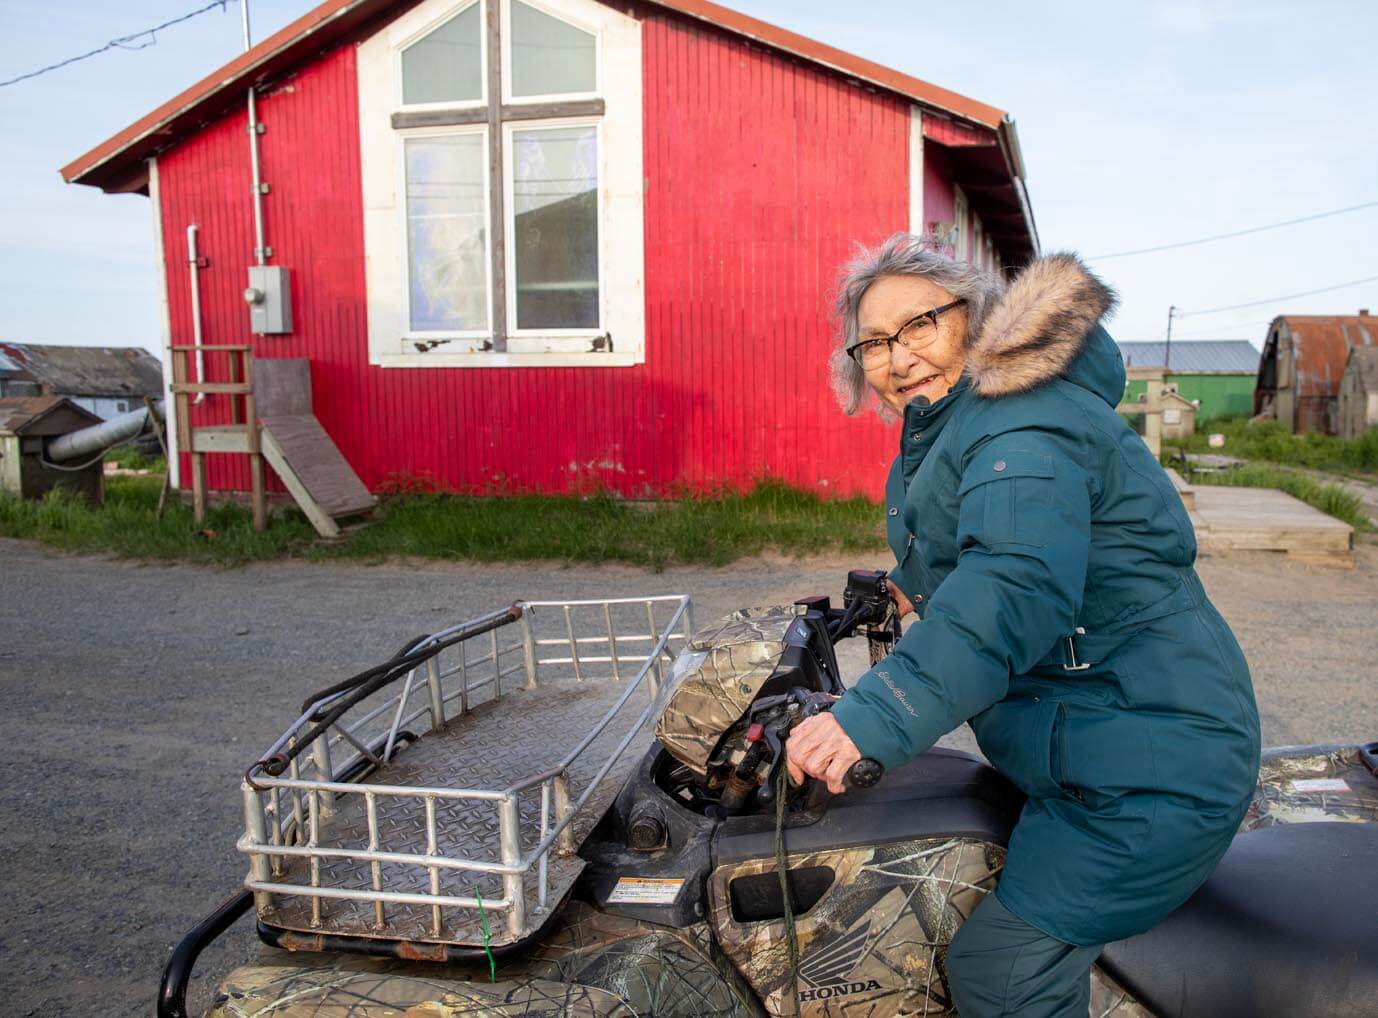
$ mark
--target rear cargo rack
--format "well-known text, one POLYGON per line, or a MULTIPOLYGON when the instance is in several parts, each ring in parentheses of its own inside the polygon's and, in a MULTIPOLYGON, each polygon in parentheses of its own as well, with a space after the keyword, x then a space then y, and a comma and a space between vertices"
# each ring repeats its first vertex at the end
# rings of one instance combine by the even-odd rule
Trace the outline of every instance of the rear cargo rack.
POLYGON ((284 946, 350 948, 378 953, 384 941, 405 957, 446 957, 432 944, 476 947, 514 944, 537 931, 584 869, 576 847, 609 806, 622 779, 650 740, 648 729, 663 670, 693 630, 689 596, 671 596, 571 601, 524 601, 415 640, 393 660, 401 662, 374 692, 360 699, 361 687, 328 692, 312 702, 247 772, 242 786, 246 828, 237 846, 250 860, 245 886, 253 892, 261 930, 284 946))

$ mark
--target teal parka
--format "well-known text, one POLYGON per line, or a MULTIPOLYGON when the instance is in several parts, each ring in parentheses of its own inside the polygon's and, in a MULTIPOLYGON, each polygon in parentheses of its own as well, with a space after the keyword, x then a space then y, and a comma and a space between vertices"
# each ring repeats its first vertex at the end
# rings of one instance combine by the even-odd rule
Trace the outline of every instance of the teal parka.
POLYGON ((1222 857, 1253 794, 1259 759, 1259 726, 1248 667, 1229 628, 1206 596, 1193 567, 1196 551, 1193 527, 1173 486, 1142 440, 1114 413, 1126 381, 1121 356, 1100 322, 1115 296, 1071 254, 1033 262, 1010 286, 967 351, 966 373, 954 390, 930 407, 907 406, 898 454, 887 483, 888 538, 898 562, 891 575, 919 613, 890 655, 862 676, 832 713, 862 753, 894 768, 969 719, 985 757, 1029 797, 1012 837, 996 895, 1014 914, 1059 940, 1085 946, 1120 939, 1148 929, 1185 900, 1222 857))

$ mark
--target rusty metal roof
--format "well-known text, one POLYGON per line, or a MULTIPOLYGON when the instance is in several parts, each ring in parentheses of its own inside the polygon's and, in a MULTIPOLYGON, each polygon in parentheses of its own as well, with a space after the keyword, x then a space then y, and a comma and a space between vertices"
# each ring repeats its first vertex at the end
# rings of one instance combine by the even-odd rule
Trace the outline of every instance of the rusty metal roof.
POLYGON ((100 418, 62 396, 17 396, 0 398, 0 431, 18 435, 29 426, 53 411, 64 406, 78 413, 89 417, 92 423, 100 423, 100 418))
POLYGON ((1284 325, 1291 335, 1295 359, 1295 372, 1298 396, 1335 396, 1351 349, 1378 345, 1378 316, 1368 315, 1328 316, 1285 315, 1277 317, 1270 326, 1270 335, 1284 325))
POLYGON ((163 390, 162 364, 144 349, 133 347, 93 347, 0 343, 0 367, 7 361, 55 394, 64 395, 126 397, 159 396, 163 390))
MULTIPOLYGON (((278 75, 326 50, 337 41, 369 31, 411 9, 419 0, 327 0, 64 167, 60 171, 66 182, 93 185, 112 193, 147 190, 146 160, 184 134, 203 126, 243 99, 244 89, 278 75)), ((1026 233, 1027 255, 1038 253, 1038 238, 1025 184, 1023 160, 1014 121, 1006 111, 706 0, 646 0, 646 4, 701 21, 910 99, 928 109, 979 127, 992 137, 1009 180, 1002 181, 1026 233)))

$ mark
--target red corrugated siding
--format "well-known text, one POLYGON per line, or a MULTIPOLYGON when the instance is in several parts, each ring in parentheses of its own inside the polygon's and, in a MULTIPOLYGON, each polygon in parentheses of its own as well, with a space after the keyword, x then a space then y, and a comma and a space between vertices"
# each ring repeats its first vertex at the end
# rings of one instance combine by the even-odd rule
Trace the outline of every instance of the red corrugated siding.
MULTIPOLYGON (((509 488, 563 491, 606 485, 628 494, 744 484, 766 475, 831 493, 880 494, 895 437, 874 418, 846 420, 835 407, 827 381, 830 292, 853 241, 875 242, 906 224, 908 115, 906 104, 673 15, 653 14, 644 21, 647 363, 639 368, 479 369, 380 369, 367 366, 354 48, 346 45, 319 58, 262 100, 266 225, 274 263, 292 268, 294 333, 286 337, 252 337, 241 295, 253 245, 245 117, 241 112, 211 126, 159 158, 174 343, 192 341, 184 228, 195 221, 210 265, 200 276, 205 342, 253 342, 257 355, 310 358, 317 415, 368 485, 375 489, 391 476, 417 475, 458 490, 509 488)), ((235 457, 210 457, 212 487, 246 488, 248 468, 235 457)), ((211 399, 196 419, 207 424, 219 410, 211 399)))

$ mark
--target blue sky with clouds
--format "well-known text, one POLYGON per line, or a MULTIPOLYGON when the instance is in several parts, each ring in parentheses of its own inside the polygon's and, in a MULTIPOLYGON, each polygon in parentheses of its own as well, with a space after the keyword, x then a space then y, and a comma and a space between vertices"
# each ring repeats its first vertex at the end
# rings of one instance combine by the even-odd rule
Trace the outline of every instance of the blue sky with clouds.
MULTIPOLYGON (((1044 250, 1068 248, 1095 255, 1201 237, 1378 199, 1378 66, 1371 54, 1378 27, 1378 5, 1366 2, 1124 2, 1120 0, 930 3, 889 0, 735 0, 730 6, 1008 110, 1018 123, 1044 250)), ((156 352, 160 331, 150 209, 143 196, 112 196, 62 183, 56 169, 240 52, 240 12, 234 2, 159 34, 157 44, 135 52, 116 50, 0 92, 0 340, 145 346, 156 352)), ((1192 311, 1310 290, 1378 274, 1378 207, 1295 227, 1177 251, 1094 263, 1124 298, 1112 332, 1121 339, 1161 339, 1169 304, 1192 311)), ((205 0, 158 0, 118 5, 75 0, 0 0, 0 81, 192 11, 205 0)), ((1174 326, 1174 338, 1247 338, 1258 344, 1275 313, 1353 313, 1361 306, 1378 310, 1378 282, 1224 314, 1187 316, 1174 326)), ((255 40, 311 9, 310 0, 250 0, 255 40)))

